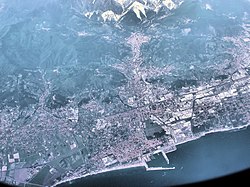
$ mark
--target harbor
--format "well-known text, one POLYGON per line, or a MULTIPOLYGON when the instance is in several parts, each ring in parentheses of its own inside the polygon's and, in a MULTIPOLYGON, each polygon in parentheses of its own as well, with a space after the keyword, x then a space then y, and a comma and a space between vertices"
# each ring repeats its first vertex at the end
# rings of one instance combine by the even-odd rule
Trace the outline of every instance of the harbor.
MULTIPOLYGON (((160 170, 151 169, 146 170, 144 166, 111 171, 90 176, 79 178, 70 182, 70 186, 74 187, 82 185, 91 186, 119 186, 123 187, 128 186, 134 187, 142 185, 146 187, 179 184, 202 181, 216 177, 234 173, 245 169, 250 168, 250 162, 248 158, 250 153, 250 135, 249 137, 250 129, 249 126, 247 129, 230 132, 218 132, 206 135, 196 140, 182 144, 177 146, 177 150, 167 154, 170 163, 168 169, 159 168, 160 170), (240 160, 240 162, 235 162, 236 160, 240 160), (176 169, 171 169, 172 166, 176 169), (114 183, 110 184, 112 180, 114 183)), ((58 186, 67 186, 69 182, 59 184, 58 186)))

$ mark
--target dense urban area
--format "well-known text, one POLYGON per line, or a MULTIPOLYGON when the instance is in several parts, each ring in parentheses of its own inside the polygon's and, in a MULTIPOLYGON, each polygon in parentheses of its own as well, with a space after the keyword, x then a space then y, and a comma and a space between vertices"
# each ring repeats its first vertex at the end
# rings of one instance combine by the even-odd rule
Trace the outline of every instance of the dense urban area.
MULTIPOLYGON (((169 58, 178 61, 213 61, 217 64, 205 65, 205 69, 198 68, 195 64, 191 64, 183 70, 170 63, 161 66, 153 64, 158 60, 153 54, 149 45, 153 45, 162 39, 139 32, 132 32, 123 40, 125 44, 120 46, 122 52, 126 47, 125 55, 118 61, 113 60, 110 56, 101 54, 97 51, 94 55, 101 56, 102 65, 93 64, 90 69, 80 65, 76 61, 69 64, 52 66, 54 61, 59 61, 61 57, 43 52, 44 56, 39 56, 40 66, 33 67, 30 65, 14 69, 17 59, 29 59, 23 56, 26 49, 21 47, 27 45, 19 41, 19 48, 24 50, 18 54, 13 48, 16 44, 8 42, 14 35, 0 34, 0 46, 1 50, 0 59, 1 73, 0 100, 0 181, 21 186, 49 186, 74 178, 111 170, 135 166, 147 166, 153 155, 160 152, 169 164, 167 153, 177 150, 176 145, 197 139, 209 133, 247 128, 250 122, 250 20, 242 25, 243 30, 236 36, 212 36, 202 44, 202 34, 199 41, 205 50, 195 54, 187 52, 188 56, 173 56, 171 52, 180 50, 178 46, 178 39, 167 38, 171 41, 163 52, 169 54, 169 58), (14 73, 5 76, 4 61, 8 62, 14 73)), ((60 49, 66 54, 63 60, 74 59, 76 51, 60 49)), ((88 40, 93 37, 84 32, 78 32, 78 37, 82 37, 88 40)), ((190 28, 182 28, 183 37, 189 36, 190 28)), ((47 51, 56 39, 48 37, 47 51)), ((91 57, 94 48, 89 47, 88 53, 77 55, 87 55, 91 57)), ((102 35, 102 41, 110 42, 109 35, 102 35)), ((32 54, 30 62, 36 59, 36 55, 32 54)), ((32 38, 27 38, 28 42, 32 42, 32 38)), ((215 32, 211 26, 211 33, 215 32)))

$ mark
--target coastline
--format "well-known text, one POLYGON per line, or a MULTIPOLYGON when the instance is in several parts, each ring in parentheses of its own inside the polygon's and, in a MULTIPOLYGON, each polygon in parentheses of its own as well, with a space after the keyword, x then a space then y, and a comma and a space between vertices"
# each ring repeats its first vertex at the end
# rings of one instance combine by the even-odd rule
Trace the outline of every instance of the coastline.
POLYGON ((64 180, 61 181, 52 185, 52 187, 54 187, 60 184, 67 183, 65 182, 70 182, 70 181, 91 176, 104 173, 114 171, 128 169, 133 168, 137 168, 141 167, 146 168, 146 164, 145 162, 141 162, 139 163, 138 163, 126 165, 117 166, 112 168, 108 168, 103 170, 97 171, 96 172, 94 171, 90 173, 85 174, 80 176, 73 176, 72 178, 64 180))
MULTIPOLYGON (((250 124, 246 124, 248 125, 244 125, 239 127, 231 128, 227 128, 212 130, 208 132, 206 132, 197 137, 192 137, 186 141, 184 142, 176 143, 175 146, 180 145, 193 141, 197 140, 207 135, 213 134, 216 133, 225 132, 238 131, 246 129, 246 128, 250 127, 250 124)), ((166 154, 172 152, 174 151, 169 151, 171 152, 166 152, 166 154)))
MULTIPOLYGON (((77 179, 84 178, 90 176, 96 175, 108 172, 121 170, 135 168, 143 167, 146 171, 161 170, 173 170, 176 168, 174 167, 165 168, 159 167, 155 167, 149 168, 144 160, 133 164, 123 165, 117 166, 112 168, 108 168, 103 170, 97 171, 93 171, 93 172, 82 175, 76 176, 72 176, 71 178, 64 180, 58 182, 52 185, 52 187, 58 186, 58 185, 72 181, 77 179)), ((181 145, 192 141, 197 140, 207 135, 216 133, 225 132, 236 131, 244 130, 244 129, 249 127, 249 124, 243 126, 232 128, 227 128, 214 130, 206 133, 198 137, 194 137, 187 140, 189 141, 182 142, 175 145, 181 145)), ((169 151, 172 152, 174 151, 169 151)), ((168 151, 167 153, 169 153, 168 151)))

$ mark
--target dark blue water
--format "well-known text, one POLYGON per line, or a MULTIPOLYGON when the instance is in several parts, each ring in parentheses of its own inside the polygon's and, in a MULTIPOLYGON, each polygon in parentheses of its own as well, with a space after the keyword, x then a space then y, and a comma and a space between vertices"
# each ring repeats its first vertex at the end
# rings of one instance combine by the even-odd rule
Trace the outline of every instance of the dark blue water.
MULTIPOLYGON (((146 171, 142 168, 137 168, 111 172, 88 177, 72 181, 71 187, 82 186, 91 186, 95 187, 104 186, 110 187, 115 186, 124 187, 157 186, 165 186, 190 183, 211 179, 221 176, 223 176, 237 172, 250 168, 250 161, 249 157, 250 153, 250 127, 249 129, 233 132, 221 132, 207 135, 197 140, 177 146, 177 151, 167 154, 170 161, 170 165, 175 166, 176 170, 162 171, 146 171)), ((58 186, 68 186, 70 183, 66 183, 58 186)))
MULTIPOLYGON (((220 68, 216 66, 228 61, 232 62, 232 56, 223 53, 235 47, 229 42, 225 42, 223 38, 228 37, 237 38, 250 31, 242 26, 249 23, 250 16, 249 0, 187 0, 175 11, 168 17, 162 18, 165 12, 160 15, 148 15, 148 19, 140 22, 133 13, 128 14, 127 19, 117 25, 88 19, 72 9, 74 0, 45 0, 41 1, 23 0, 0 0, 0 90, 2 99, 7 101, 2 104, 12 107, 14 102, 19 106, 28 106, 30 99, 24 105, 21 101, 27 98, 26 93, 13 95, 9 94, 13 91, 11 85, 6 85, 11 76, 17 75, 24 70, 32 71, 38 69, 46 73, 47 78, 55 89, 66 97, 73 96, 80 100, 83 92, 93 90, 116 90, 127 82, 120 72, 109 67, 113 64, 123 62, 128 62, 131 57, 131 50, 126 44, 126 39, 134 32, 150 37, 149 43, 141 48, 142 57, 145 62, 145 67, 150 66, 162 67, 171 65, 173 69, 171 74, 164 75, 161 79, 165 82, 159 84, 167 89, 182 79, 189 80, 197 79, 201 83, 208 81, 227 70, 227 66, 220 68), (206 9, 206 4, 210 4, 212 9, 206 9), (100 71, 102 76, 97 75, 96 70, 100 71), (190 71, 191 67, 195 67, 195 71, 190 71), (8 91, 2 93, 6 86, 8 91), (55 73, 58 68, 59 74, 55 73)), ((250 167, 250 128, 237 132, 227 132, 211 134, 201 138, 201 139, 178 146, 175 152, 168 154, 171 166, 175 166, 177 170, 146 172, 144 168, 129 169, 101 174, 73 181, 72 186, 121 186, 160 186, 173 185, 198 181, 216 177, 239 171, 250 167)), ((40 93, 35 93, 39 99, 40 93)), ((17 83, 13 81, 13 88, 17 83)), ((39 85, 39 81, 33 83, 39 85)), ((69 185, 68 183, 60 186, 69 185)))

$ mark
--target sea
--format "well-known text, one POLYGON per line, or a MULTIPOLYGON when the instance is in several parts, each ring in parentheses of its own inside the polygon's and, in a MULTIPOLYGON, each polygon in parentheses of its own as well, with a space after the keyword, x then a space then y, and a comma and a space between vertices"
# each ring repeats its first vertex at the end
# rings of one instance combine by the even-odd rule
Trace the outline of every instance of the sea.
MULTIPOLYGON (((177 150, 168 154, 167 154, 171 166, 176 168, 174 170, 160 171, 147 171, 143 168, 135 168, 113 171, 77 179, 72 181, 60 184, 59 187, 64 187, 68 186, 72 187, 76 187, 80 186, 85 187, 150 187, 158 187, 187 184, 199 182, 225 176, 239 172, 250 168, 250 161, 249 157, 250 153, 250 127, 237 131, 233 131, 212 133, 204 136, 199 139, 179 145, 177 146, 177 150)), ((161 165, 165 164, 164 160, 159 159, 158 164, 161 165)))
MULTIPOLYGON (((185 0, 178 10, 170 12, 167 16, 164 10, 160 15, 150 15, 142 21, 138 20, 132 11, 119 25, 105 22, 87 18, 81 13, 80 0, 0 0, 0 67, 2 82, 23 71, 34 71, 38 69, 45 72, 52 85, 59 90, 66 97, 70 98, 76 95, 81 95, 83 91, 96 90, 117 90, 119 86, 125 84, 121 73, 110 69, 111 65, 128 61, 131 57, 131 49, 126 43, 126 38, 130 37, 134 32, 151 38, 150 43, 141 47, 141 54, 147 66, 166 67, 170 66, 174 68, 171 73, 159 79, 159 85, 161 80, 165 81, 162 86, 167 86, 179 80, 192 80, 196 77, 200 82, 210 80, 214 74, 228 68, 222 66, 224 62, 230 61, 232 55, 223 52, 231 50, 230 45, 224 42, 225 37, 237 37, 249 32, 250 18, 250 0, 185 0)), ((113 171, 77 179, 57 186, 84 187, 159 187, 197 182, 226 175, 250 168, 250 128, 232 132, 221 132, 209 134, 196 140, 182 144, 177 146, 177 150, 167 154, 169 161, 169 166, 176 169, 165 171, 147 171, 143 168, 135 168, 113 171)), ((17 103, 22 99, 10 96, 8 99, 5 93, 6 101, 17 103)), ((159 166, 166 164, 160 159, 156 161, 159 166)), ((250 39, 244 38, 247 42, 250 39)), ((12 89, 10 85, 10 94, 12 89)))

